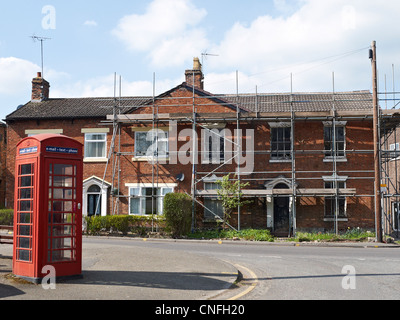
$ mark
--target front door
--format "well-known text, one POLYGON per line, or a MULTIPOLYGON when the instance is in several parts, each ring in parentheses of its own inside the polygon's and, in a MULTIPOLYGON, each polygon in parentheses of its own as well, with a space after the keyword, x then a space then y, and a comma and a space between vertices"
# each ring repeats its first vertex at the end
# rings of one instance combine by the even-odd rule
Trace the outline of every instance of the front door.
POLYGON ((87 197, 87 212, 88 216, 101 215, 101 195, 99 194, 88 194, 87 197))
POLYGON ((281 233, 285 234, 285 235, 289 233, 289 197, 276 197, 274 200, 274 229, 275 233, 281 233))
MULTIPOLYGON (((289 234, 290 226, 290 220, 289 216, 290 212, 289 208, 290 202, 290 197, 280 197, 274 197, 274 233, 281 235, 286 235, 285 236, 289 234)), ((288 186, 284 184, 280 184, 275 187, 275 189, 288 189, 288 186)))
POLYGON ((80 253, 78 249, 81 245, 81 226, 82 220, 80 210, 82 188, 77 179, 81 174, 77 171, 79 169, 76 162, 65 160, 54 160, 48 160, 49 179, 48 192, 49 197, 48 200, 48 247, 47 262, 50 263, 70 261, 77 261, 81 258, 76 255, 80 253))

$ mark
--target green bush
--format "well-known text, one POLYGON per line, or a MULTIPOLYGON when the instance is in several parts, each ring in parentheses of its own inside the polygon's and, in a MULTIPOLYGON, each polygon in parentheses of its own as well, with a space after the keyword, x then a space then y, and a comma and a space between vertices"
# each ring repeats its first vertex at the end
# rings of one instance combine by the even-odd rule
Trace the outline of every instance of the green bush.
POLYGON ((258 241, 273 242, 274 238, 271 234, 269 230, 247 229, 239 231, 230 230, 226 230, 222 229, 223 230, 218 230, 198 231, 194 233, 188 235, 189 238, 200 239, 239 239, 251 241, 258 241))
POLYGON ((121 232, 122 234, 126 235, 130 229, 130 220, 129 216, 109 216, 108 219, 107 218, 109 224, 113 231, 121 232))
POLYGON ((13 226, 13 223, 14 213, 13 209, 1 209, 0 212, 0 225, 11 226, 13 226))
POLYGON ((296 237, 292 239, 299 242, 322 241, 363 241, 370 237, 375 237, 375 233, 370 231, 358 228, 348 228, 346 232, 341 232, 340 234, 336 235, 333 231, 329 232, 308 233, 304 232, 297 232, 296 237))
POLYGON ((179 237, 186 234, 190 232, 192 219, 192 201, 191 197, 185 194, 181 193, 168 193, 164 198, 164 214, 166 221, 166 225, 168 229, 172 232, 173 237, 179 237))
POLYGON ((125 235, 130 232, 139 234, 140 236, 144 236, 151 225, 152 222, 156 228, 163 227, 164 218, 156 216, 147 216, 118 215, 114 216, 100 216, 84 217, 87 225, 87 234, 98 234, 101 232, 105 232, 110 233, 115 232, 119 232, 125 235))

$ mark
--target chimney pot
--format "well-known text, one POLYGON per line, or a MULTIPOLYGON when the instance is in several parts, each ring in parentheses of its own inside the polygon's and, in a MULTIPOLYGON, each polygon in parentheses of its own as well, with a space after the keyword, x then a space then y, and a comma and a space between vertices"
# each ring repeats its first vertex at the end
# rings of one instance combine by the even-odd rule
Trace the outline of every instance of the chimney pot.
POLYGON ((37 72, 37 78, 42 78, 42 73, 41 72, 37 72))
POLYGON ((202 90, 204 89, 204 76, 202 72, 202 66, 200 62, 199 58, 194 58, 193 61, 193 69, 191 70, 186 70, 185 72, 186 82, 187 84, 198 88, 202 90))

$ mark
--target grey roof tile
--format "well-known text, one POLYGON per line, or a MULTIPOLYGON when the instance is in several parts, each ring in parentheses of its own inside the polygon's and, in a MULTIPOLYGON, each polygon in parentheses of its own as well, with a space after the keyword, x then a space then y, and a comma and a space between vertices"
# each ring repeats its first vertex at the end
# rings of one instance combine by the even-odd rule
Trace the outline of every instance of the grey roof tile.
MULTIPOLYGON (((112 107, 115 103, 113 98, 62 98, 58 99, 50 99, 40 102, 29 102, 6 117, 6 121, 17 120, 26 120, 30 119, 34 120, 39 119, 67 119, 90 118, 103 118, 112 113, 112 107)), ((149 97, 132 97, 121 99, 120 105, 126 108, 122 108, 123 112, 128 112, 133 108, 148 103, 152 99, 149 97)))

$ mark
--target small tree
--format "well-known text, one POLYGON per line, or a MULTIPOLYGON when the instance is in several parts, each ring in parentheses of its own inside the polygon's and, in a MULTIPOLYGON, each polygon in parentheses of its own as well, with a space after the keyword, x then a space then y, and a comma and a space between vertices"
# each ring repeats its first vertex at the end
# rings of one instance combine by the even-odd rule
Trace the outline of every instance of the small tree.
POLYGON ((247 200, 243 200, 243 194, 241 190, 249 185, 249 183, 242 183, 238 180, 234 181, 230 180, 230 173, 222 178, 223 179, 218 181, 215 183, 221 187, 217 191, 219 198, 218 198, 222 203, 223 208, 224 212, 223 223, 223 228, 225 228, 227 221, 231 218, 231 214, 235 208, 241 207, 252 202, 253 201, 247 200))

